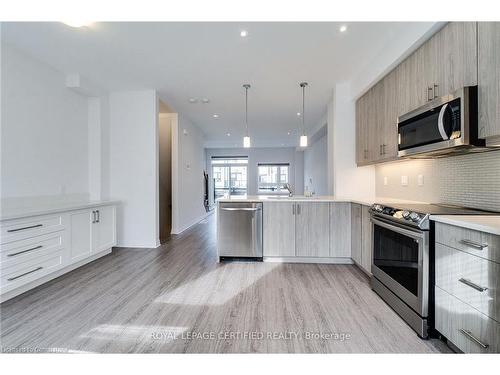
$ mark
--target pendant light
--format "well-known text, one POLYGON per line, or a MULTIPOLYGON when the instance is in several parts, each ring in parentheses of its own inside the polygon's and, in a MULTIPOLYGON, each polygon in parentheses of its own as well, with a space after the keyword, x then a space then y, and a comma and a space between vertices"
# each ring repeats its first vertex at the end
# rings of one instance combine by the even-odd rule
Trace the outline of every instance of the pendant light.
POLYGON ((308 143, 308 139, 305 133, 305 89, 308 84, 307 82, 302 82, 301 81, 300 86, 302 89, 302 136, 301 134, 299 143, 300 147, 307 147, 308 143))
POLYGON ((243 147, 246 148, 250 148, 251 144, 251 143, 248 131, 248 89, 251 87, 250 84, 244 84, 243 86, 245 89, 245 124, 246 130, 245 135, 243 138, 243 147))

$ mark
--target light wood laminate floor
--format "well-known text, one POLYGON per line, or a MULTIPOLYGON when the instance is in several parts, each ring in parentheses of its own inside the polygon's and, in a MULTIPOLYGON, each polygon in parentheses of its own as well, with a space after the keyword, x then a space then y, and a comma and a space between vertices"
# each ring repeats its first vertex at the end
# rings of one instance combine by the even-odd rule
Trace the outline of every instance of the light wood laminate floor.
POLYGON ((368 279, 359 269, 350 265, 247 263, 216 263, 215 234, 215 219, 213 215, 181 235, 174 236, 158 249, 139 249, 117 248, 111 254, 0 305, 2 351, 102 352, 176 352, 215 353, 237 352, 292 353, 427 353, 449 351, 437 340, 422 340, 370 289, 368 279))

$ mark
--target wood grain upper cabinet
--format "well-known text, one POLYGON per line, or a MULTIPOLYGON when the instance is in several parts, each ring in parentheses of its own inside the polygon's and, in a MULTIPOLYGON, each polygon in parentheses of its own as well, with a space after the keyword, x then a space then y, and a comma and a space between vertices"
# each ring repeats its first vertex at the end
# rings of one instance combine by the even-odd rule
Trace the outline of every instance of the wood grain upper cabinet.
POLYGON ((329 202, 296 202, 296 256, 303 257, 329 257, 330 252, 329 247, 329 233, 330 229, 329 222, 329 202))
POLYGON ((378 142, 381 146, 381 152, 380 159, 385 161, 394 159, 397 157, 398 147, 398 137, 397 124, 398 108, 399 104, 398 93, 397 71, 393 69, 383 80, 383 86, 381 104, 382 115, 379 124, 379 138, 378 142))
POLYGON ((479 136, 486 139, 487 145, 500 145, 500 23, 496 22, 478 22, 478 86, 479 136))
POLYGON ((330 257, 338 257, 351 258, 351 236, 349 235, 351 232, 351 203, 347 202, 334 202, 330 204, 330 253, 330 257))
MULTIPOLYGON (((429 70, 434 71, 433 76, 435 80, 431 82, 433 91, 433 99, 445 95, 446 95, 466 86, 476 86, 478 81, 477 48, 477 22, 450 22, 442 29, 428 42, 433 48, 432 52, 433 56, 429 70)), ((494 50, 498 49, 498 44, 494 47, 494 50)))
POLYGON ((263 255, 281 257, 295 256, 295 202, 264 202, 263 207, 263 255))

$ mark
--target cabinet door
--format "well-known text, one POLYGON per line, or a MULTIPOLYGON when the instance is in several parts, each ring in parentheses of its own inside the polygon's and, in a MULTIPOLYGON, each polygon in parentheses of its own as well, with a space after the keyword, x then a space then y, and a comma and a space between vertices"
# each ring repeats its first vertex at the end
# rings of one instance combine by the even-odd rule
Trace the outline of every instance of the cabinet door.
POLYGON ((92 210, 84 210, 80 211, 72 212, 69 214, 70 220, 70 262, 75 262, 90 256, 92 248, 92 231, 94 224, 92 224, 92 210))
POLYGON ((368 94, 365 94, 356 101, 356 161, 358 165, 363 165, 369 162, 368 147, 368 94))
POLYGON ((330 203, 330 257, 342 257, 351 258, 351 203, 330 203))
POLYGON ((478 22, 478 99, 479 121, 479 136, 482 138, 495 137, 500 137, 500 38, 500 22, 478 22))
POLYGON ((325 202, 297 202, 296 229, 296 255, 300 257, 329 257, 329 232, 330 228, 329 223, 329 203, 325 202))
POLYGON ((295 256, 295 203, 287 202, 264 202, 263 207, 263 256, 289 257, 295 256))
POLYGON ((356 204, 352 203, 351 206, 351 257, 357 264, 361 265, 362 251, 362 209, 360 204, 356 204))
POLYGON ((371 274, 372 254, 372 227, 371 223, 370 218, 369 206, 362 206, 362 222, 361 226, 362 232, 362 246, 361 261, 361 265, 367 272, 371 274))
MULTIPOLYGON (((433 81, 436 86, 434 89, 434 97, 437 97, 449 94, 465 86, 477 86, 477 23, 473 22, 450 22, 434 36, 436 47, 435 52, 436 56, 433 60, 433 66, 437 73, 437 78, 433 81)), ((493 47, 493 50, 498 49, 498 44, 493 47)))
POLYGON ((391 160, 397 158, 398 146, 398 134, 397 127, 398 105, 397 80, 397 74, 395 70, 392 70, 384 79, 382 107, 383 113, 380 125, 380 137, 379 142, 382 146, 382 159, 387 160, 391 160))
POLYGON ((97 217, 98 221, 92 225, 92 252, 97 253, 108 249, 112 247, 116 244, 115 215, 115 206, 108 206, 106 207, 100 207, 96 209, 97 213, 97 217))

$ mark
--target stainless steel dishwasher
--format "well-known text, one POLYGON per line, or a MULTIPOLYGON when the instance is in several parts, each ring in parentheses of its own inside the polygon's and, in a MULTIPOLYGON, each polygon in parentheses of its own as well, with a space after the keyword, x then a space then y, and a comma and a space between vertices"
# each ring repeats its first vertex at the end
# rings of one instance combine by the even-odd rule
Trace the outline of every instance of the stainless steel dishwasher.
POLYGON ((236 259, 262 260, 263 252, 262 217, 262 203, 252 202, 232 202, 228 203, 219 203, 218 209, 217 232, 218 254, 220 261, 236 259))

